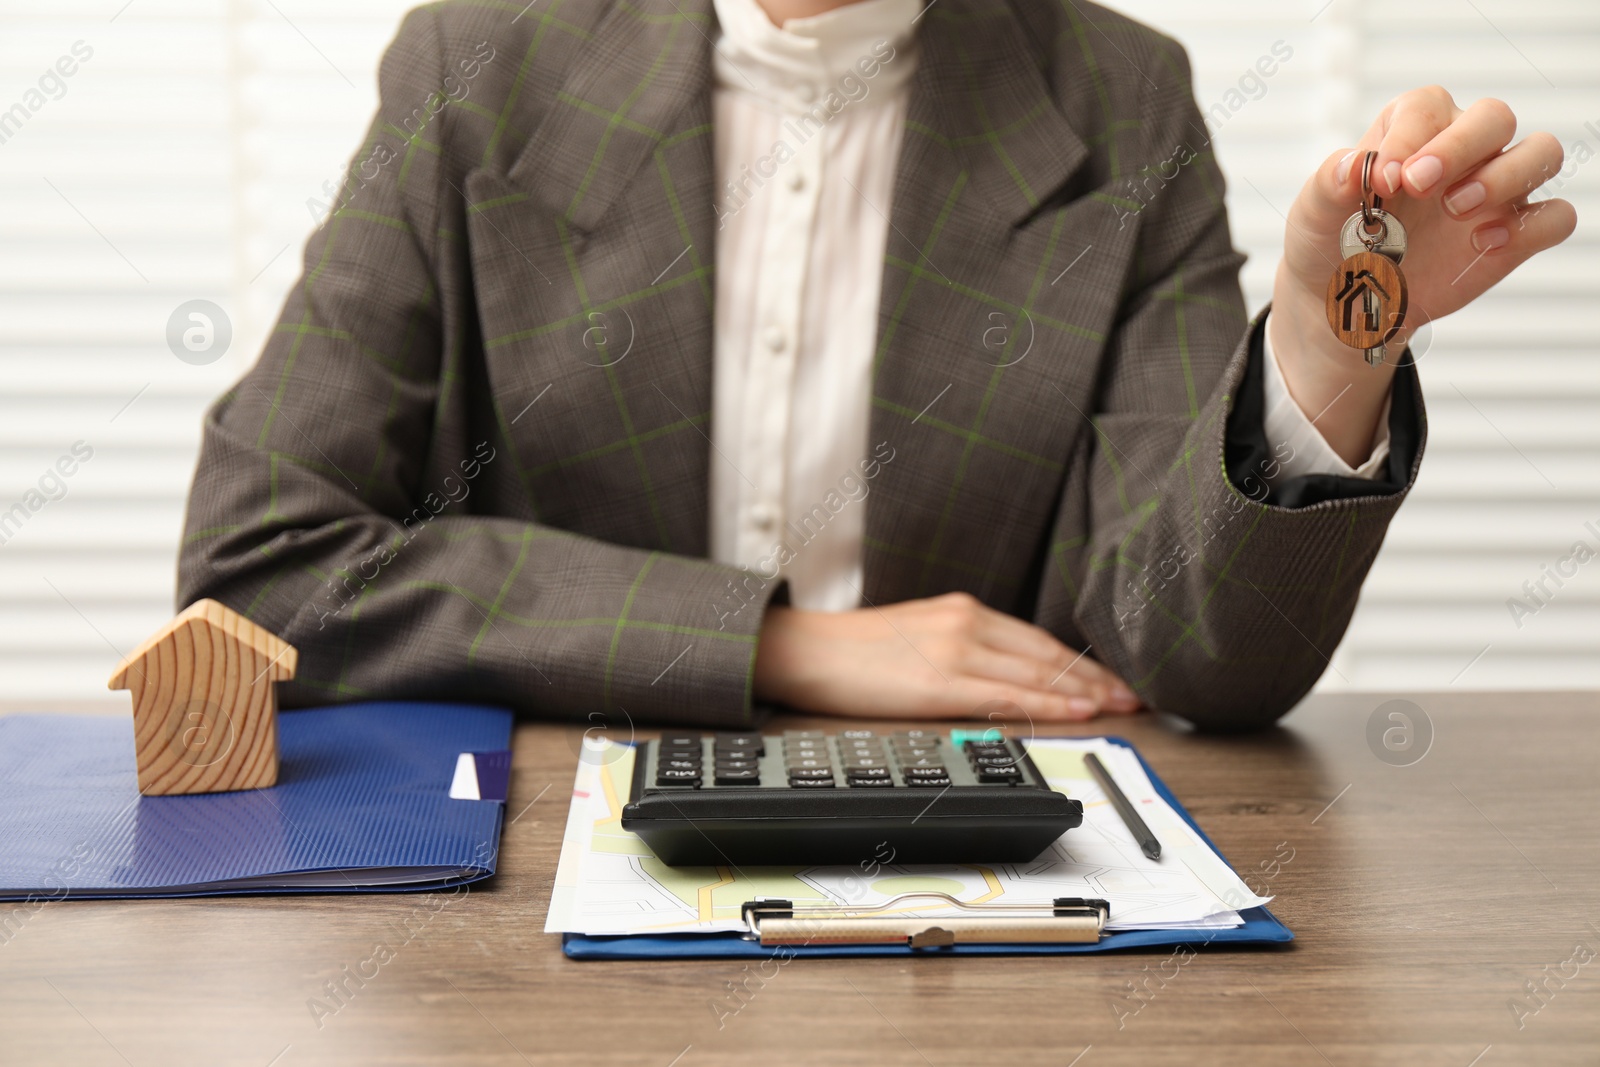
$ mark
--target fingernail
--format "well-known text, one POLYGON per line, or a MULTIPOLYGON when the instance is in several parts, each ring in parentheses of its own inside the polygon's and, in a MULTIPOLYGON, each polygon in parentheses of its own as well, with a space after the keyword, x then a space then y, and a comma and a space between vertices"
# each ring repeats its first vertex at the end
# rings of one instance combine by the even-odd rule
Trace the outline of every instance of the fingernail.
POLYGON ((1067 699, 1067 706, 1072 712, 1094 715, 1099 709, 1097 703, 1091 699, 1080 697, 1073 697, 1067 699))
POLYGON ((1506 245, 1509 241, 1509 231, 1504 227, 1493 227, 1473 234, 1472 243, 1478 251, 1483 252, 1506 245))
POLYGON ((1337 170, 1337 182, 1342 185, 1348 179, 1352 166, 1353 160, 1357 151, 1353 149, 1340 159, 1337 170))
POLYGON ((1446 196, 1443 202, 1448 211, 1456 215, 1461 215, 1481 205, 1487 199, 1486 187, 1480 182, 1474 181, 1458 188, 1446 196))
POLYGON ((1384 166, 1383 173, 1391 194, 1398 192, 1401 175, 1401 164, 1397 161, 1392 161, 1384 166))
POLYGON ((1415 161, 1405 171, 1405 176, 1417 191, 1425 192, 1443 176, 1443 163, 1435 156, 1424 156, 1415 161))

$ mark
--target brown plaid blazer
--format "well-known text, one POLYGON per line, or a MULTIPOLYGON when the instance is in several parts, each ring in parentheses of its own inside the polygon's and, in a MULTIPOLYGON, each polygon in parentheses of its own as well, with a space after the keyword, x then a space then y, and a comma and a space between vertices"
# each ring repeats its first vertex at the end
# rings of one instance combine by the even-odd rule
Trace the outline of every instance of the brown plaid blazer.
MULTIPOLYGON (((212 595, 295 644, 302 659, 287 704, 399 697, 497 701, 551 716, 611 715, 731 727, 752 721, 751 674, 764 601, 782 589, 707 560, 715 220, 709 52, 716 21, 709 0, 455 0, 411 11, 381 65, 379 112, 257 365, 208 412, 179 565, 179 603, 212 595), (739 587, 762 591, 745 610, 729 611, 739 587)), ((893 449, 866 497, 865 603, 876 605, 959 590, 1039 625, 1112 666, 1152 704, 1216 729, 1269 723, 1300 699, 1325 667, 1416 462, 1391 485, 1298 507, 1282 507, 1227 462, 1228 422, 1258 343, 1244 313, 1221 191, 1181 47, 1145 26, 1081 0, 942 0, 924 15, 883 271, 870 438, 893 449)))

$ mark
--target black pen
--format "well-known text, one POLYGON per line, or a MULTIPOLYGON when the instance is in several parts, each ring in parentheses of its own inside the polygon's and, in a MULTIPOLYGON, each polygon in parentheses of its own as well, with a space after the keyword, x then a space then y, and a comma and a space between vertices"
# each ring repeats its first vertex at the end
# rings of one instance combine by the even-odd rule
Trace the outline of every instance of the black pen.
POLYGON ((1138 843, 1144 855, 1153 860, 1159 860, 1161 851, 1160 844, 1130 801, 1094 753, 1085 753, 1084 762, 1112 803, 1129 831, 1138 843))

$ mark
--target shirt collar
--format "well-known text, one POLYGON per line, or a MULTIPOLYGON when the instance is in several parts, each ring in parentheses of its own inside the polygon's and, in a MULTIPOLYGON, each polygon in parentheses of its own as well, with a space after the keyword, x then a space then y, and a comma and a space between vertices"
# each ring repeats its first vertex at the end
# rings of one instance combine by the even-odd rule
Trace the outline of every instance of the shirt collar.
POLYGON ((770 100, 805 109, 821 101, 831 90, 846 99, 857 100, 864 84, 874 93, 889 93, 903 85, 914 71, 913 30, 924 0, 859 0, 818 16, 787 20, 781 28, 773 24, 756 0, 712 0, 721 29, 713 52, 717 87, 751 92, 770 100))

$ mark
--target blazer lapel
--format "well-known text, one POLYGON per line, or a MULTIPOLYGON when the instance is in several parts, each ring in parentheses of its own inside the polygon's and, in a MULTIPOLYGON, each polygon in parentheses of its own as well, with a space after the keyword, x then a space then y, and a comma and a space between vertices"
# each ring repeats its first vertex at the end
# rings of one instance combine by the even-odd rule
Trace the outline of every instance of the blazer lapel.
POLYGON ((683 113, 698 107, 697 116, 709 121, 710 52, 715 23, 710 0, 618 0, 595 31, 592 45, 572 64, 550 112, 508 173, 513 182, 531 191, 550 212, 578 231, 593 231, 616 198, 632 184, 635 173, 669 135, 684 130, 683 113))
MULTIPOLYGON (((1090 154, 1087 146, 1058 107, 1049 84, 1036 64, 1039 46, 1029 40, 1025 30, 1004 0, 948 0, 926 16, 919 41, 921 57, 911 92, 908 115, 909 137, 933 142, 956 157, 967 172, 974 196, 992 206, 1000 221, 1011 226, 1028 218, 1071 176, 1090 154)), ((914 195, 902 201, 908 215, 919 209, 915 173, 901 173, 900 190, 914 195)))
MULTIPOLYGON (((1030 583, 1023 571, 1034 565, 1075 437, 1086 427, 1057 392, 1086 408, 1115 300, 1050 282, 1099 232, 1088 233, 1088 200, 1077 200, 1091 150, 1061 111, 1041 66, 1048 47, 1033 43, 1005 0, 946 0, 929 11, 919 32, 919 69, 911 84, 907 128, 898 168, 883 281, 870 441, 896 449, 868 502, 864 600, 894 601, 962 587, 993 603, 1023 607, 1030 583)), ((1103 261, 1113 272, 1119 252, 1103 261)))
POLYGON ((507 169, 483 168, 466 175, 467 229, 491 395, 503 430, 518 456, 532 516, 552 525, 618 543, 701 556, 706 550, 712 359, 712 312, 715 211, 710 106, 710 0, 616 0, 566 70, 543 114, 523 118, 537 128, 507 169), (531 406, 548 389, 557 402, 531 406))

